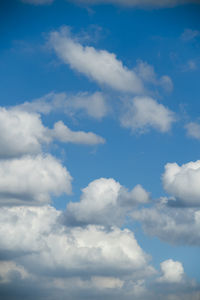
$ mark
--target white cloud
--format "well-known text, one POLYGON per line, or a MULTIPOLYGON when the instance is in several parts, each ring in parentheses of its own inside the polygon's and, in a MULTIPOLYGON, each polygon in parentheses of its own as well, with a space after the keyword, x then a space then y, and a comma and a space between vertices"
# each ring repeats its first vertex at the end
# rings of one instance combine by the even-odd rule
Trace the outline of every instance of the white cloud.
POLYGON ((164 173, 162 177, 163 185, 165 190, 176 199, 173 201, 180 205, 193 206, 200 206, 200 191, 199 187, 200 177, 200 160, 194 162, 190 162, 181 166, 176 163, 170 163, 166 164, 164 173))
POLYGON ((41 121, 40 116, 36 114, 31 114, 24 112, 13 110, 8 110, 4 108, 0 108, 0 157, 11 157, 23 155, 28 153, 33 154, 37 153, 41 151, 41 144, 51 142, 47 134, 47 129, 43 125, 41 121))
POLYGON ((193 40, 200 35, 200 32, 197 30, 185 29, 181 36, 181 39, 186 42, 188 42, 192 40, 193 40))
POLYGON ((200 124, 193 122, 189 122, 191 123, 186 124, 185 129, 186 127, 186 131, 188 136, 199 140, 200 138, 200 124))
POLYGON ((69 30, 66 26, 59 32, 52 32, 50 35, 49 42, 59 57, 64 63, 69 64, 71 68, 80 72, 84 74, 98 83, 102 85, 106 85, 116 90, 124 92, 141 93, 143 90, 143 84, 134 71, 129 69, 123 65, 121 61, 117 59, 115 53, 110 53, 105 50, 96 50, 95 48, 87 46, 83 46, 75 39, 71 37, 69 30))
POLYGON ((136 205, 146 203, 149 201, 149 195, 140 185, 136 185, 130 192, 113 179, 100 178, 91 182, 87 187, 83 189, 80 202, 75 202, 77 203, 70 202, 67 207, 64 217, 64 222, 71 225, 90 224, 98 224, 106 226, 121 225, 124 221, 127 214, 131 212, 136 205))
POLYGON ((122 114, 121 119, 121 123, 124 127, 132 129, 132 131, 136 131, 143 132, 147 131, 151 127, 161 132, 165 132, 169 131, 173 122, 175 122, 175 117, 174 113, 164 106, 165 105, 160 104, 153 99, 149 97, 136 97, 127 104, 126 111, 122 114))
POLYGON ((18 108, 16 109, 10 109, 0 108, 0 158, 18 157, 27 154, 36 154, 40 152, 43 144, 47 144, 51 142, 55 139, 65 142, 77 143, 90 145, 94 144, 103 143, 104 139, 98 136, 93 133, 88 133, 80 131, 74 131, 70 130, 67 126, 60 122, 55 123, 53 131, 43 125, 41 120, 40 115, 33 113, 29 113, 18 108))
POLYGON ((52 92, 38 99, 36 99, 31 102, 26 102, 22 104, 15 107, 20 110, 30 112, 30 113, 34 112, 44 114, 48 114, 52 112, 59 112, 61 111, 68 115, 74 116, 80 113, 85 114, 93 118, 97 119, 101 119, 107 115, 109 111, 109 107, 106 102, 106 98, 104 94, 97 92, 91 94, 86 92, 68 96, 66 93, 56 93, 52 92))
POLYGON ((197 287, 193 281, 192 286, 185 280, 184 285, 180 285, 184 275, 181 263, 170 260, 161 263, 162 279, 156 281, 156 271, 149 263, 149 257, 138 244, 132 232, 127 229, 121 230, 115 226, 108 231, 102 226, 91 225, 84 228, 78 227, 66 227, 59 222, 61 212, 50 206, 34 207, 21 206, 19 207, 6 207, 0 208, 0 251, 2 263, 0 273, 1 278, 0 287, 4 292, 4 299, 32 299, 47 299, 52 300, 56 298, 65 299, 67 294, 68 299, 72 300, 88 299, 123 299, 128 300, 133 299, 140 300, 149 298, 150 300, 161 298, 165 300, 178 299, 186 293, 185 300, 195 292, 199 294, 197 287), (162 290, 155 290, 155 284, 162 284, 162 290), (175 284, 179 284, 180 290, 172 290, 175 284), (9 255, 10 261, 2 260, 9 255), (15 293, 13 298, 12 292, 13 288, 15 293))
POLYGON ((115 228, 108 232, 104 230, 104 227, 96 226, 89 226, 85 228, 75 227, 70 229, 58 223, 58 218, 61 212, 56 211, 53 207, 47 206, 42 207, 23 207, 1 208, 0 213, 0 235, 1 243, 0 248, 2 254, 13 250, 13 254, 20 253, 17 259, 24 268, 30 273, 39 275, 46 274, 57 277, 93 277, 93 281, 95 276, 100 277, 109 277, 114 289, 116 284, 114 284, 113 277, 115 277, 118 284, 123 280, 134 278, 138 280, 142 277, 148 276, 154 273, 154 269, 148 264, 149 256, 145 254, 138 244, 132 232, 127 229, 122 230, 115 228))
POLYGON ((159 281, 164 282, 175 283, 179 283, 183 281, 184 273, 184 269, 181 262, 175 261, 171 260, 173 259, 168 259, 160 264, 161 270, 163 274, 159 279, 159 281))
POLYGON ((168 199, 162 199, 161 203, 159 203, 150 208, 140 209, 142 210, 134 211, 132 214, 133 219, 141 222, 143 227, 144 231, 151 236, 156 236, 160 239, 168 243, 175 245, 189 245, 200 246, 200 233, 199 229, 200 223, 200 211, 194 208, 176 207, 167 205, 168 199))
POLYGON ((42 205, 49 202, 51 194, 58 196, 63 193, 70 194, 71 192, 71 182, 72 178, 66 168, 61 165, 59 161, 49 155, 45 156, 40 155, 35 157, 26 156, 19 159, 0 161, 0 204, 3 205, 42 205))
POLYGON ((62 142, 68 142, 82 144, 93 145, 97 144, 101 144, 105 143, 105 140, 101 137, 91 132, 76 131, 76 132, 71 130, 61 121, 54 123, 54 127, 52 131, 51 130, 51 135, 53 138, 62 142))
POLYGON ((142 80, 145 82, 158 86, 160 86, 165 90, 169 92, 171 92, 173 89, 173 83, 170 77, 166 75, 163 76, 159 78, 155 72, 154 67, 146 62, 142 61, 143 60, 138 60, 137 65, 135 68, 135 71, 141 79, 142 80))

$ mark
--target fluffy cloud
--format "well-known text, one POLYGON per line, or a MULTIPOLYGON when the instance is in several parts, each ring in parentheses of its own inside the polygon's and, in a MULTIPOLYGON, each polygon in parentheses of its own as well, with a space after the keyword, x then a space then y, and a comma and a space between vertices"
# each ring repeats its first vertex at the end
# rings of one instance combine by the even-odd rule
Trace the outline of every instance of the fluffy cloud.
POLYGON ((145 132, 151 127, 161 132, 166 132, 170 130, 172 124, 175 120, 174 113, 167 108, 163 105, 158 103, 153 99, 149 97, 136 97, 129 102, 125 105, 127 106, 125 111, 121 117, 121 123, 123 127, 129 128, 133 131, 145 132))
POLYGON ((41 151, 41 144, 50 142, 50 139, 47 134, 47 129, 43 125, 39 116, 39 115, 13 110, 8 110, 4 108, 0 108, 0 157, 11 157, 23 155, 28 153, 33 154, 37 153, 41 151))
POLYGON ((59 112, 61 111, 68 115, 73 116, 79 113, 88 115, 90 117, 97 119, 101 119, 108 114, 109 110, 108 103, 107 105, 105 97, 101 92, 96 92, 92 94, 88 93, 77 93, 79 94, 69 96, 65 93, 56 93, 52 92, 44 96, 31 102, 26 102, 22 104, 17 106, 18 109, 29 112, 34 112, 44 114, 48 114, 52 112, 59 112))
POLYGON ((193 208, 171 207, 167 205, 167 199, 163 199, 160 203, 156 204, 154 207, 142 209, 134 212, 132 214, 133 219, 141 222, 144 230, 146 233, 152 236, 156 236, 160 239, 166 242, 170 243, 174 245, 200 245, 200 234, 199 230, 200 222, 200 211, 193 208))
POLYGON ((4 299, 19 299, 28 300, 36 298, 53 300, 57 297, 62 300, 66 299, 66 292, 68 300, 93 299, 109 299, 142 300, 147 298, 152 299, 162 299, 166 300, 179 299, 183 294, 188 295, 183 300, 193 296, 198 298, 199 292, 192 294, 197 287, 194 283, 192 287, 184 280, 184 287, 180 285, 180 291, 177 287, 173 290, 174 284, 180 284, 185 275, 181 263, 171 260, 161 263, 162 276, 156 279, 156 271, 149 263, 149 257, 138 244, 132 232, 127 229, 121 230, 115 226, 108 231, 102 226, 90 225, 86 227, 66 227, 59 222, 61 212, 50 206, 34 207, 21 206, 19 207, 4 207, 0 209, 0 248, 1 260, 0 281, 0 296, 4 299), (160 291, 158 284, 162 284, 160 291))
POLYGON ((66 288, 67 280, 71 278, 77 289, 80 289, 80 283, 82 280, 82 286, 90 280, 93 289, 102 290, 111 289, 123 289, 125 285, 132 281, 136 283, 140 280, 155 273, 155 270, 148 264, 149 256, 145 254, 138 244, 133 233, 126 229, 122 230, 115 228, 108 232, 103 227, 97 226, 89 226, 85 228, 78 227, 69 229, 58 222, 58 218, 61 212, 50 206, 36 207, 5 207, 0 209, 0 235, 1 243, 0 248, 1 258, 11 253, 10 258, 13 262, 9 268, 5 267, 3 276, 7 279, 8 269, 19 269, 23 276, 27 274, 37 277, 39 281, 46 277, 50 280, 54 279, 54 287, 66 288))
POLYGON ((107 52, 106 50, 96 50, 95 48, 87 46, 83 46, 75 39, 71 37, 69 30, 66 26, 59 32, 52 32, 49 38, 49 42, 51 46, 55 51, 58 56, 64 63, 69 64, 72 69, 76 70, 97 82, 102 85, 106 85, 116 90, 124 92, 141 93, 143 90, 143 85, 141 81, 138 77, 132 69, 132 71, 123 65, 121 61, 117 59, 115 54, 107 52))
POLYGON ((200 192, 199 188, 200 174, 200 162, 199 160, 195 162, 190 162, 181 166, 176 163, 168 163, 165 167, 165 171, 162 177, 163 185, 165 190, 171 195, 176 198, 170 203, 176 202, 174 203, 178 205, 193 206, 200 206, 200 192))
POLYGON ((72 178, 66 168, 61 165, 59 161, 49 155, 45 156, 40 155, 35 157, 26 156, 19 159, 0 161, 0 205, 20 205, 24 204, 31 205, 42 205, 50 201, 50 195, 60 196, 63 193, 71 194, 71 182, 72 178))
POLYGON ((51 130, 51 135, 53 138, 58 140, 62 142, 68 142, 82 144, 92 145, 96 144, 100 144, 105 143, 105 140, 101 137, 91 132, 87 132, 79 131, 75 132, 71 130, 61 121, 54 123, 54 127, 52 131, 51 130))
POLYGON ((163 275, 159 278, 159 281, 163 282, 178 283, 182 282, 183 280, 184 273, 184 269, 181 262, 175 261, 171 260, 173 259, 168 259, 160 264, 163 275))
POLYGON ((81 131, 75 132, 71 130, 65 125, 61 122, 56 123, 53 130, 48 128, 43 125, 39 114, 31 113, 27 112, 22 109, 10 109, 0 108, 0 158, 18 157, 27 154, 36 154, 41 152, 41 148, 43 144, 47 144, 51 142, 55 139, 64 142, 68 142, 84 144, 98 144, 104 142, 103 138, 98 136, 93 133, 86 133, 81 131))
POLYGON ((139 185, 135 186, 130 192, 113 179, 100 178, 91 182, 87 187, 82 190, 82 194, 80 202, 72 203, 72 202, 68 204, 67 209, 63 217, 63 221, 67 224, 74 225, 96 224, 112 226, 115 225, 121 225, 124 221, 126 216, 136 205, 148 202, 149 198, 149 194, 139 185))

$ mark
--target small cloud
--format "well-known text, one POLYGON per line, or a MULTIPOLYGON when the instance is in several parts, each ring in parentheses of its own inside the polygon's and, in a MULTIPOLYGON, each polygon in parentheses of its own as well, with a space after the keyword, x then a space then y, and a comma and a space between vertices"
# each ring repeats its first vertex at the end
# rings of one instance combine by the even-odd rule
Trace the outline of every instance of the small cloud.
POLYGON ((121 119, 121 123, 123 127, 130 128, 134 132, 138 132, 142 133, 148 131, 151 127, 161 132, 167 132, 170 130, 172 123, 176 121, 174 113, 163 105, 159 103, 153 99, 149 97, 136 97, 128 103, 124 113, 122 114, 121 119))
POLYGON ((168 259, 160 264, 161 270, 163 274, 158 280, 158 281, 162 282, 175 283, 179 283, 183 281, 184 269, 181 262, 177 261, 173 261, 172 259, 168 259))
POLYGON ((196 139, 200 140, 200 125, 199 123, 191 122, 185 125, 186 131, 188 136, 193 138, 196 139))
POLYGON ((188 42, 193 40, 200 35, 200 31, 197 30, 185 29, 181 36, 181 38, 184 42, 188 42))

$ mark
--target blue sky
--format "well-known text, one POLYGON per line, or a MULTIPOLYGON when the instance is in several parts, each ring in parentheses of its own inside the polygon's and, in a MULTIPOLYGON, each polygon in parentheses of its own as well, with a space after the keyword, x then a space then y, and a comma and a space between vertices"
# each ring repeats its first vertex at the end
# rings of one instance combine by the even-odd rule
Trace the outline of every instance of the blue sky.
POLYGON ((0 111, 0 241, 0 294, 2 299, 64 299, 69 300, 96 299, 165 299, 186 299, 197 300, 200 296, 199 248, 200 210, 200 168, 199 153, 200 131, 199 107, 200 45, 199 1, 161 1, 113 0, 53 0, 11 0, 0 2, 0 28, 1 32, 0 59, 1 106, 0 111))

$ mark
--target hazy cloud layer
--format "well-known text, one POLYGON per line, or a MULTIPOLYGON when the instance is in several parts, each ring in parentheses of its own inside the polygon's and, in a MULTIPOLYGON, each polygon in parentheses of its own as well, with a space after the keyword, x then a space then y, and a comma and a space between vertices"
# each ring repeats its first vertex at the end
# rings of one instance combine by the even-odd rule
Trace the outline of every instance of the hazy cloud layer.
POLYGON ((52 112, 61 112, 61 111, 67 115, 71 116, 75 116, 78 114, 83 114, 87 116, 91 117, 95 119, 101 119, 107 115, 109 111, 109 107, 106 101, 106 98, 104 94, 99 92, 96 92, 92 94, 86 92, 68 96, 66 93, 56 93, 52 92, 38 99, 36 99, 30 102, 26 102, 22 104, 17 106, 16 108, 22 110, 22 111, 33 112, 44 114, 48 114, 52 112))

